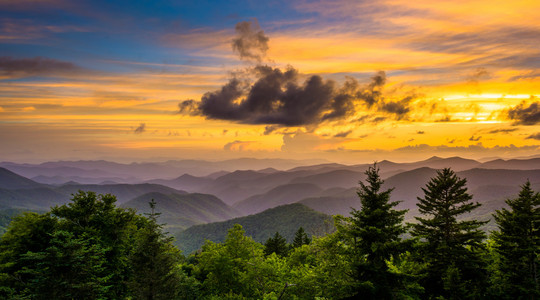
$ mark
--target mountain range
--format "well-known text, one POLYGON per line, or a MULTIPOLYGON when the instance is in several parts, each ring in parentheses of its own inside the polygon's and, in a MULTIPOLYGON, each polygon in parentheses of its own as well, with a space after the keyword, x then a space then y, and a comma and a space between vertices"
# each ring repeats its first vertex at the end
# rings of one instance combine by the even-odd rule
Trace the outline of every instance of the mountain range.
MULTIPOLYGON (((192 226, 220 222, 266 212, 275 208, 295 204, 328 216, 336 214, 348 215, 352 208, 361 209, 356 191, 360 182, 365 179, 364 171, 373 164, 346 165, 326 162, 311 164, 307 161, 240 159, 220 162, 200 161, 172 161, 161 163, 144 163, 122 164, 103 161, 52 162, 35 165, 3 162, 0 167, 0 220, 7 220, 17 212, 26 210, 46 211, 52 206, 67 203, 72 195, 80 190, 114 194, 118 205, 135 209, 140 213, 150 213, 148 203, 152 198, 156 201, 161 223, 166 223, 166 229, 172 234, 183 238, 182 231, 192 226)), ((482 206, 467 217, 489 220, 494 211, 505 206, 504 200, 517 195, 522 184, 529 180, 536 191, 540 189, 540 158, 503 160, 497 159, 483 162, 457 157, 445 158, 433 157, 423 161, 408 163, 382 161, 376 164, 385 182, 383 188, 393 188, 391 200, 400 202, 397 209, 409 209, 405 219, 412 222, 418 214, 416 206, 417 198, 423 195, 422 187, 435 175, 438 168, 451 167, 461 177, 467 179, 468 190, 482 206)), ((289 215, 308 213, 298 208, 288 210, 289 215)), ((292 219, 286 222, 312 230, 311 224, 295 224, 292 219)), ((263 218, 254 218, 261 223, 263 218)), ((297 220, 304 220, 298 215, 297 220)))

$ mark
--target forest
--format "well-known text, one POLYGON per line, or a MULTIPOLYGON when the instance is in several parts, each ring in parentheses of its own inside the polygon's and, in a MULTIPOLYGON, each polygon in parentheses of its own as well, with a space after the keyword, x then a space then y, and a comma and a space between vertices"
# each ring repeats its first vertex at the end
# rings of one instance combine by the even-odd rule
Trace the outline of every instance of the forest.
POLYGON ((523 182, 518 196, 506 200, 507 206, 493 213, 495 229, 489 233, 480 229, 486 222, 466 217, 481 206, 467 190, 467 182, 449 168, 442 169, 422 187, 423 196, 417 198, 417 205, 420 215, 411 223, 404 222, 405 210, 396 209, 398 202, 389 200, 393 189, 385 189, 376 164, 365 171, 366 179, 360 182, 357 192, 360 209, 352 209, 348 216, 335 215, 333 220, 336 231, 320 236, 309 236, 302 227, 298 228, 291 244, 278 231, 264 243, 255 242, 238 223, 231 226, 223 243, 207 241, 194 253, 181 253, 160 221, 160 214, 155 212, 156 201, 149 199, 150 213, 139 215, 133 208, 117 207, 115 195, 81 191, 73 195, 70 203, 53 207, 46 213, 26 212, 14 217, 0 241, 0 299, 309 299, 539 299, 540 231, 540 194, 532 189, 529 181, 523 182))

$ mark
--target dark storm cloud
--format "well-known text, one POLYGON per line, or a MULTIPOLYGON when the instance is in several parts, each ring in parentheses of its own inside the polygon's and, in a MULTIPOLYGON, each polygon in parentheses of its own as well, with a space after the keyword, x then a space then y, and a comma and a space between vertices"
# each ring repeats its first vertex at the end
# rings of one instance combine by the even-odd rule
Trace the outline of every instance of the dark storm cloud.
POLYGON ((211 119, 231 120, 251 124, 266 124, 288 126, 299 126, 319 124, 325 121, 339 120, 353 115, 356 111, 355 103, 363 104, 369 108, 376 107, 378 111, 394 114, 399 120, 409 112, 408 104, 414 97, 408 97, 396 102, 385 102, 381 94, 381 90, 386 80, 384 72, 380 72, 372 78, 372 82, 366 86, 362 86, 351 77, 340 87, 335 81, 323 79, 320 75, 313 75, 307 78, 303 83, 299 83, 298 71, 290 66, 287 70, 260 65, 253 68, 251 73, 256 79, 253 83, 248 84, 235 77, 231 78, 221 89, 204 94, 198 104, 193 100, 187 100, 179 104, 179 113, 201 115, 211 119))
POLYGON ((515 125, 535 125, 540 123, 540 102, 536 101, 527 106, 526 102, 522 102, 518 105, 506 111, 508 118, 515 121, 515 125))
POLYGON ((72 63, 48 58, 39 57, 18 59, 10 57, 0 57, 0 75, 11 77, 47 76, 67 75, 77 73, 84 70, 72 63))
POLYGON ((179 103, 179 113, 204 116, 209 119, 227 120, 250 124, 265 124, 274 126, 266 128, 264 134, 269 134, 280 126, 300 126, 317 125, 323 122, 341 120, 353 116, 359 107, 395 116, 398 120, 406 117, 410 110, 409 103, 417 96, 409 96, 399 100, 386 100, 383 96, 383 90, 387 80, 384 70, 377 72, 368 84, 361 84, 352 77, 347 77, 345 82, 341 85, 332 80, 323 78, 319 75, 310 75, 301 83, 298 70, 290 66, 284 70, 260 64, 264 55, 268 48, 268 39, 255 20, 248 22, 242 22, 235 25, 238 37, 233 40, 233 50, 239 53, 241 58, 258 61, 258 65, 236 73, 219 90, 205 93, 199 102, 188 100, 179 103))
POLYGON ((232 42, 233 51, 237 51, 241 59, 252 60, 259 62, 261 62, 265 55, 268 48, 269 37, 265 36, 264 31, 260 27, 256 19, 253 20, 237 23, 235 27, 237 37, 232 42))

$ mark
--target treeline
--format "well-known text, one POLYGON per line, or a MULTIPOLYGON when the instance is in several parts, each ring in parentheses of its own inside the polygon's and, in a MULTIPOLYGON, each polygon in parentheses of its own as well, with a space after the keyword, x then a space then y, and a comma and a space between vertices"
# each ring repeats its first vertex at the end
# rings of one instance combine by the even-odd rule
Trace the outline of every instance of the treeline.
POLYGON ((495 212, 494 219, 498 229, 488 236, 479 228, 485 223, 463 217, 480 206, 467 191, 466 182, 449 169, 440 170, 423 188, 424 196, 417 200, 421 215, 414 224, 403 224, 404 211, 394 209, 398 203, 389 201, 392 190, 381 190, 383 182, 375 165, 366 171, 366 183, 361 182, 358 195, 362 205, 360 210, 352 210, 350 217, 335 216, 335 233, 312 239, 300 228, 290 246, 278 232, 263 245, 248 237, 241 225, 233 225, 223 243, 206 242, 200 250, 186 257, 182 256, 162 230, 155 212, 140 217, 132 210, 115 207, 115 196, 81 192, 74 196, 70 204, 53 208, 46 214, 26 213, 14 219, 0 241, 0 297, 7 299, 539 299, 540 227, 540 195, 532 190, 529 182, 525 182, 517 198, 507 200, 508 207, 495 212))

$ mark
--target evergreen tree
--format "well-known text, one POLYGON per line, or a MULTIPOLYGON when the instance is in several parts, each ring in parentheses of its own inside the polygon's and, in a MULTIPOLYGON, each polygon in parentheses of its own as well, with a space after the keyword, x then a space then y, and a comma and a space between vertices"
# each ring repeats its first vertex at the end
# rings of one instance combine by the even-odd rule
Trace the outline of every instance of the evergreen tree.
POLYGON ((133 270, 133 276, 130 278, 129 285, 131 293, 135 299, 145 299, 149 300, 168 299, 176 299, 179 289, 180 275, 179 270, 176 270, 176 266, 180 261, 180 254, 178 249, 173 246, 171 237, 166 237, 162 230, 162 225, 157 223, 157 217, 159 214, 154 212, 156 203, 153 198, 149 204, 151 208, 151 212, 148 216, 148 220, 144 226, 138 233, 135 244, 135 248, 130 256, 129 262, 133 270))
POLYGON ((350 254, 353 265, 354 278, 357 283, 357 296, 361 296, 367 299, 388 299, 395 298, 397 289, 399 289, 401 279, 399 275, 392 272, 387 263, 390 259, 395 258, 404 250, 404 243, 400 237, 406 230, 402 223, 406 210, 395 210, 394 208, 399 202, 390 202, 390 195, 393 189, 381 191, 383 181, 379 175, 379 171, 376 164, 365 172, 367 176, 366 183, 360 182, 360 188, 357 192, 362 206, 360 210, 353 209, 350 218, 346 219, 348 222, 347 226, 337 226, 347 238, 350 245, 350 254))
POLYGON ((309 244, 311 241, 307 234, 303 228, 304 227, 298 227, 300 228, 296 231, 294 239, 292 245, 293 248, 295 248, 299 247, 303 245, 309 244))
POLYGON ((276 232, 274 236, 275 237, 268 238, 265 244, 264 254, 267 256, 273 253, 275 253, 279 256, 283 257, 288 255, 289 248, 287 244, 286 239, 277 232, 276 232))
POLYGON ((107 283, 110 287, 107 294, 112 298, 121 298, 128 294, 128 288, 126 284, 130 275, 130 267, 126 259, 134 244, 136 233, 145 219, 137 215, 133 210, 116 207, 116 196, 110 194, 98 195, 93 192, 80 191, 73 195, 71 203, 51 208, 51 214, 59 219, 59 230, 64 230, 72 233, 74 238, 93 239, 105 251, 104 255, 106 259, 102 266, 103 272, 101 276, 107 279, 107 283))
POLYGON ((0 242, 0 281, 1 291, 13 298, 50 299, 102 299, 106 297, 116 299, 128 297, 127 281, 131 275, 127 257, 131 250, 138 225, 144 218, 137 216, 134 211, 115 207, 116 198, 111 195, 97 195, 92 192, 80 192, 74 195, 69 204, 52 208, 50 213, 41 215, 30 213, 14 219, 0 242))
POLYGON ((535 192, 531 189, 531 185, 528 180, 523 186, 517 199, 509 199, 505 201, 511 210, 504 208, 495 212, 494 217, 499 230, 493 233, 494 247, 499 256, 498 270, 502 276, 498 279, 502 281, 499 285, 502 288, 500 297, 508 299, 536 299, 540 297, 539 287, 538 283, 540 259, 540 194, 535 192))
POLYGON ((418 197, 418 207, 421 214, 428 218, 416 217, 418 223, 413 225, 412 235, 421 239, 420 242, 419 257, 422 263, 427 263, 427 268, 423 284, 428 295, 434 297, 441 296, 454 299, 467 298, 476 298, 480 296, 485 278, 485 267, 481 258, 483 247, 482 241, 485 237, 485 233, 478 228, 487 222, 472 220, 464 220, 458 221, 458 217, 470 212, 481 205, 471 202, 472 196, 467 192, 466 179, 460 179, 449 167, 437 172, 437 176, 429 181, 423 190, 424 194, 423 198, 418 197))

